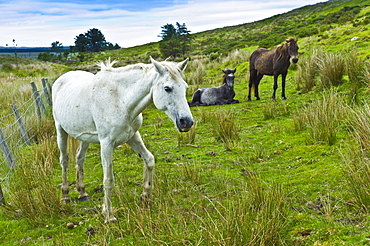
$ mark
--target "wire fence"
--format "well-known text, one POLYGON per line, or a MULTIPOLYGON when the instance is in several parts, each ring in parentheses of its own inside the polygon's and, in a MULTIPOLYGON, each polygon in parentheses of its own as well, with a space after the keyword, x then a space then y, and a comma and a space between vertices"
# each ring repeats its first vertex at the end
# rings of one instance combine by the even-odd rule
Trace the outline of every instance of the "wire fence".
POLYGON ((42 84, 43 88, 39 90, 34 82, 31 82, 32 92, 33 92, 29 99, 25 101, 22 105, 18 106, 15 103, 10 105, 13 113, 0 117, 0 146, 2 151, 0 151, 0 204, 5 203, 2 188, 9 187, 10 177, 14 168, 16 167, 18 158, 21 153, 22 148, 26 146, 30 146, 32 143, 34 128, 44 115, 48 114, 52 110, 51 90, 51 86, 48 79, 42 79, 42 84))

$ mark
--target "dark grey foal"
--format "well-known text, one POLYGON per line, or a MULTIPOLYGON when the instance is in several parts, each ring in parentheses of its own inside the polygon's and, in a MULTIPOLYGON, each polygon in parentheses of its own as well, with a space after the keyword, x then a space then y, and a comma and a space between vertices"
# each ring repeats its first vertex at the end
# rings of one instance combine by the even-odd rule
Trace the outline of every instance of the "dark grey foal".
POLYGON ((192 100, 189 104, 189 106, 200 106, 219 105, 239 103, 239 101, 233 99, 235 95, 234 88, 234 81, 236 69, 232 70, 224 69, 223 83, 221 86, 215 87, 201 88, 196 91, 193 96, 192 100))

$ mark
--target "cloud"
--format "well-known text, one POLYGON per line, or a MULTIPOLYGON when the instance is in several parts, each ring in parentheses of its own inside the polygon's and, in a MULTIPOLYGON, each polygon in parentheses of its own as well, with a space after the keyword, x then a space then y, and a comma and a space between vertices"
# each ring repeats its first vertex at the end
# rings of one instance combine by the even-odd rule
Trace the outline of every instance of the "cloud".
POLYGON ((213 0, 167 0, 163 1, 137 0, 128 5, 126 1, 121 2, 92 0, 88 1, 80 0, 55 1, 37 0, 29 1, 14 1, 8 2, 0 1, 2 32, 0 40, 0 46, 10 42, 15 38, 18 46, 50 46, 52 42, 59 41, 65 46, 73 45, 76 36, 87 31, 92 28, 98 28, 105 36, 107 41, 127 47, 158 41, 162 26, 168 23, 185 23, 189 30, 193 33, 219 28, 226 26, 236 25, 255 21, 270 17, 277 14, 286 12, 292 9, 317 2, 312 0, 280 1, 261 0, 249 1, 233 0, 229 1, 213 0))

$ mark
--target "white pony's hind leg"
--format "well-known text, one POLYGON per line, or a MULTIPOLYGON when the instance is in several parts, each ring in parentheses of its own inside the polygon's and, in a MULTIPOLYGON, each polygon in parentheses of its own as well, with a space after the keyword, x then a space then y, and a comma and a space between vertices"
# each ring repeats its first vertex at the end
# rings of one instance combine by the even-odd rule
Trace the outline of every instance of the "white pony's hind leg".
POLYGON ((62 168, 62 199, 65 203, 69 203, 70 202, 69 191, 69 187, 67 177, 68 159, 69 159, 67 151, 67 145, 68 135, 60 125, 56 124, 57 136, 57 141, 58 147, 60 151, 60 164, 62 168))
POLYGON ((150 151, 146 148, 142 140, 139 132, 137 131, 131 139, 127 142, 133 149, 136 152, 143 158, 144 162, 144 172, 143 176, 144 180, 143 187, 144 188, 143 192, 141 196, 141 201, 146 205, 150 205, 152 196, 153 184, 153 180, 154 170, 155 164, 154 157, 150 151))
POLYGON ((84 163, 86 156, 86 152, 89 146, 89 143, 83 142, 81 140, 79 147, 77 151, 76 159, 77 167, 76 166, 77 172, 77 189, 79 192, 79 200, 82 201, 87 201, 91 199, 89 197, 85 190, 84 181, 84 163))

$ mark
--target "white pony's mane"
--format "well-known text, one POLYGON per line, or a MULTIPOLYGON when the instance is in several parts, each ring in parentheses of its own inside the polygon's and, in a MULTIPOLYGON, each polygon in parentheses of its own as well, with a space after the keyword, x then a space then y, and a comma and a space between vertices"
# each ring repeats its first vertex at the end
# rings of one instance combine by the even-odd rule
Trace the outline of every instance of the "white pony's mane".
MULTIPOLYGON (((133 69, 143 69, 145 73, 146 72, 151 69, 154 65, 152 64, 136 63, 138 64, 129 65, 122 67, 118 67, 116 68, 112 66, 118 62, 116 61, 111 61, 109 57, 105 62, 101 61, 96 65, 100 66, 101 71, 114 71, 118 72, 121 71, 125 71, 133 69)), ((179 77, 179 73, 181 78, 185 77, 184 76, 183 72, 176 65, 176 63, 167 61, 167 58, 166 60, 159 63, 164 66, 165 66, 167 70, 171 75, 175 79, 179 77)))

